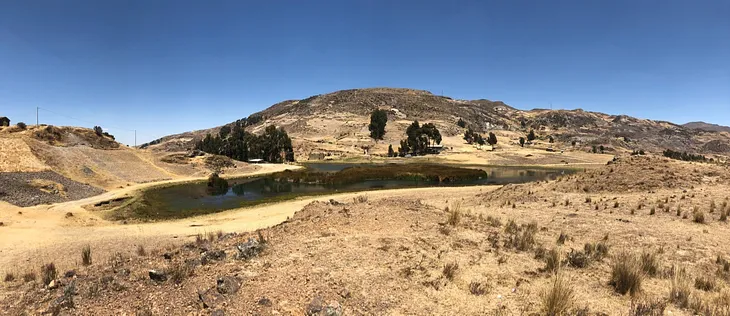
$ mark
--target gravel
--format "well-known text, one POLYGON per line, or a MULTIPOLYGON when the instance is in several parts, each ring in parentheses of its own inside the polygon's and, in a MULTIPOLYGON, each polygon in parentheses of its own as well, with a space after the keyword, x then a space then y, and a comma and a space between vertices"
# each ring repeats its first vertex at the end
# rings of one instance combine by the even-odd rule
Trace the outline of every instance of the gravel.
POLYGON ((98 188, 71 180, 52 171, 43 171, 41 172, 18 172, 0 173, 0 200, 8 202, 17 206, 24 207, 42 204, 48 204, 76 200, 100 194, 106 191, 98 188), (31 185, 31 181, 36 179, 53 181, 64 186, 66 191, 65 197, 59 193, 51 193, 45 192, 31 185))

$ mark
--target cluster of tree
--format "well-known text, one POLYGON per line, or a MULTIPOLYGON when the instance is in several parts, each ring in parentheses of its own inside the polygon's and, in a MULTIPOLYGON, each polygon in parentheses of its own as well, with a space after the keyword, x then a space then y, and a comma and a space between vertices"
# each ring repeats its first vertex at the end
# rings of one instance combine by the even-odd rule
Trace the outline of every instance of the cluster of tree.
POLYGON ((643 149, 641 150, 633 150, 631 154, 633 156, 641 155, 645 155, 645 151, 643 149))
POLYGON ((385 129, 388 119, 386 110, 376 109, 371 114, 370 123, 368 127, 370 133, 370 137, 377 141, 378 140, 382 140, 385 133, 385 129))
POLYGON ((600 150, 600 153, 604 153, 605 147, 602 145, 598 146, 594 145, 592 147, 592 153, 598 153, 600 150))
POLYGON ((473 131, 470 127, 465 133, 463 139, 469 144, 473 144, 475 143, 481 145, 489 144, 493 146, 497 144, 497 139, 494 133, 490 132, 487 138, 482 137, 482 135, 473 131))
MULTIPOLYGON (((440 144, 442 137, 435 125, 431 123, 426 123, 421 126, 418 121, 414 121, 406 130, 407 139, 401 140, 397 155, 404 156, 408 154, 417 155, 422 155, 428 153, 429 147, 434 144, 440 144)), ((392 145, 389 149, 389 154, 392 149, 392 145)))
POLYGON ((278 163, 285 161, 294 161, 294 156, 291 140, 286 132, 281 128, 276 128, 273 124, 267 127, 262 135, 258 136, 244 130, 244 123, 237 121, 232 128, 229 126, 222 127, 218 135, 213 135, 209 134, 202 140, 196 144, 195 149, 203 151, 207 153, 226 156, 241 161, 247 161, 250 159, 263 159, 264 161, 278 163))
POLYGON ((682 152, 674 151, 670 149, 668 149, 663 152, 664 156, 669 158, 686 161, 696 161, 705 162, 710 160, 705 157, 705 156, 697 154, 690 154, 686 152, 682 152))

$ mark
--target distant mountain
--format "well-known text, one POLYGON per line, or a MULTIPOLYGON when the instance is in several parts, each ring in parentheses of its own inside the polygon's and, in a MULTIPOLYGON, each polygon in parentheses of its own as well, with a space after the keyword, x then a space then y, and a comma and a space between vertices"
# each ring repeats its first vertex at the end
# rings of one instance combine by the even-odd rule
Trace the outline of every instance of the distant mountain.
POLYGON ((699 122, 691 122, 681 125, 687 128, 698 130, 708 131, 715 132, 726 132, 730 133, 730 127, 698 121, 699 122))
MULTIPOLYGON (((537 109, 525 111, 514 108, 500 101, 481 100, 460 100, 433 94, 428 91, 398 88, 367 88, 345 90, 316 95, 300 100, 288 100, 280 102, 252 115, 247 121, 246 130, 256 133, 261 132, 264 126, 274 124, 285 128, 292 138, 297 154, 305 156, 309 153, 325 152, 358 152, 363 145, 374 149, 376 153, 385 151, 389 143, 396 147, 404 136, 405 129, 415 120, 434 123, 444 137, 445 146, 457 148, 464 145, 462 138, 465 129, 457 126, 456 122, 461 118, 472 128, 479 132, 495 132, 500 138, 500 144, 514 144, 532 128, 544 142, 551 135, 557 147, 585 151, 602 144, 609 152, 616 153, 642 149, 646 151, 659 152, 668 149, 698 153, 730 154, 730 135, 722 133, 711 133, 668 122, 634 118, 624 115, 612 115, 581 110, 557 110, 537 109), (369 114, 375 109, 383 109, 390 113, 385 138, 377 144, 368 137, 369 114)), ((150 144, 149 149, 169 151, 191 148, 208 133, 217 133, 219 126, 210 129, 167 136, 150 144)))

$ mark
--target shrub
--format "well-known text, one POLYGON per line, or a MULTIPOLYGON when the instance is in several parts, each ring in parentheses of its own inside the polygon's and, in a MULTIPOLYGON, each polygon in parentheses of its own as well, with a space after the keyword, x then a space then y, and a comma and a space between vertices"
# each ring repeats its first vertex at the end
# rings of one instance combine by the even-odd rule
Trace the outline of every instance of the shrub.
POLYGON ((91 265, 92 263, 92 258, 91 249, 89 245, 86 245, 82 250, 82 264, 85 266, 91 265))
POLYGON ((558 274, 553 277, 550 284, 548 286, 541 294, 542 312, 541 314, 545 315, 554 316, 567 315, 574 303, 574 291, 566 279, 562 275, 558 274))
POLYGON ((579 251, 571 250, 568 254, 566 259, 571 266, 578 268, 583 268, 587 266, 590 262, 590 258, 588 254, 582 251, 579 251))
POLYGON ((456 262, 450 262, 452 263, 448 263, 443 267, 442 274, 449 280, 453 280, 459 268, 459 264, 456 262))
POLYGON ((725 222, 723 221, 727 221, 727 213, 729 212, 721 211, 721 215, 719 219, 719 220, 725 222))
POLYGON ((208 179, 207 186, 207 190, 209 194, 216 195, 222 195, 228 192, 228 187, 229 185, 227 181, 219 176, 217 173, 212 173, 208 179))
POLYGON ((705 222, 705 217, 704 212, 700 211, 695 211, 693 214, 693 221, 696 223, 704 224, 705 222))
POLYGON ((595 252, 594 256, 599 260, 603 258, 608 255, 609 249, 609 247, 605 242, 601 241, 596 244, 595 248, 595 252))
POLYGON ((619 208, 620 205, 618 201, 615 202, 613 207, 615 208, 619 208))
POLYGON ((54 263, 50 263, 43 265, 41 268, 42 280, 44 285, 48 285, 51 281, 55 280, 55 279, 57 275, 57 271, 54 263))
POLYGON ((102 136, 103 134, 103 129, 99 126, 94 126, 93 129, 96 135, 98 136, 102 136))
POLYGON ((716 281, 714 277, 707 275, 709 276, 701 276, 696 278, 695 280, 695 284, 694 285, 696 289, 704 291, 712 291, 716 286, 716 281))
POLYGON ((20 129, 24 130, 28 127, 27 126, 24 122, 19 122, 16 124, 20 129))
POLYGON ((486 294, 488 292, 488 288, 486 284, 478 281, 472 281, 469 286, 470 292, 471 294, 479 296, 486 294))
POLYGON ((642 270, 646 275, 650 276, 654 276, 658 273, 659 267, 657 258, 657 254, 653 252, 648 252, 644 251, 641 256, 641 264, 642 270))
POLYGON ((655 215, 656 210, 655 207, 652 207, 650 210, 649 216, 650 215, 655 215))
POLYGON ((532 249, 535 243, 535 235, 537 231, 537 226, 536 221, 526 225, 517 226, 514 222, 510 220, 505 230, 508 234, 505 246, 509 248, 514 248, 519 251, 526 251, 532 249))
POLYGON ((15 277, 14 273, 10 272, 6 272, 4 279, 4 282, 11 282, 15 280, 15 277))
POLYGON ((643 279, 642 268, 635 256, 625 251, 616 255, 613 260, 611 267, 611 279, 610 283, 618 294, 629 294, 633 296, 640 292, 643 279))
POLYGON ((462 118, 458 118, 460 119, 457 122, 457 126, 462 127, 460 128, 464 128, 466 127, 466 123, 462 118))

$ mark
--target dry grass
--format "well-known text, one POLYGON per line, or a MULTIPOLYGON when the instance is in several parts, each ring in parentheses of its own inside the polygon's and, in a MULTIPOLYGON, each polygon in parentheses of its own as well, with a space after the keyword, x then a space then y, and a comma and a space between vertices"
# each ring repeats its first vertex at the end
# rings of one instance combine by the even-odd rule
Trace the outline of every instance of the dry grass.
POLYGON ((137 246, 136 252, 138 256, 146 256, 147 254, 147 252, 144 246, 140 244, 140 245, 137 246))
POLYGON ((704 224, 705 222, 705 216, 704 212, 697 210, 693 212, 693 221, 696 223, 704 224))
POLYGON ((91 247, 88 245, 82 249, 82 264, 85 266, 87 266, 92 264, 92 256, 91 247))
POLYGON ((54 263, 50 263, 43 265, 41 268, 41 272, 42 280, 44 285, 48 285, 51 281, 55 280, 55 279, 57 275, 57 271, 54 263))
POLYGON ((561 259, 560 252, 556 249, 551 249, 545 256, 545 266, 544 270, 553 273, 557 273, 560 269, 561 263, 561 259))
POLYGON ((4 282, 11 282, 15 280, 15 274, 11 272, 6 272, 4 279, 4 282))
POLYGON ((564 276, 560 274, 555 274, 551 280, 547 288, 543 290, 540 296, 542 307, 542 315, 554 316, 567 315, 572 307, 575 299, 574 291, 564 276))
POLYGON ((354 203, 366 203, 368 200, 368 196, 366 195, 359 195, 353 198, 354 203))
POLYGON ((446 211, 448 215, 447 219, 447 223, 452 226, 457 226, 460 222, 462 217, 461 202, 456 202, 452 204, 451 208, 448 207, 444 210, 446 211))
POLYGON ((445 264, 442 270, 442 273, 445 278, 449 280, 453 280, 457 273, 459 269, 459 265, 458 262, 451 262, 446 264, 445 264))
POLYGON ((35 271, 29 271, 25 273, 24 273, 22 277, 23 281, 25 282, 29 282, 34 281, 37 279, 37 275, 35 271))
POLYGON ((632 300, 630 307, 629 316, 663 316, 666 308, 666 302, 659 300, 651 300, 643 299, 641 300, 632 300))
POLYGON ((640 292, 643 279, 642 265, 633 254, 623 251, 614 256, 611 266, 611 279, 610 283, 618 294, 629 294, 634 296, 640 292))
POLYGON ((659 270, 659 266, 657 254, 653 252, 644 251, 641 256, 641 264, 642 270, 646 275, 651 276, 655 276, 659 270))
POLYGON ((706 291, 711 291, 715 289, 717 285, 717 283, 715 277, 711 275, 708 275, 704 276, 700 276, 695 279, 694 287, 699 290, 706 291))
POLYGON ((471 281, 469 285, 470 293, 477 296, 480 296, 488 293, 489 291, 488 285, 486 283, 479 281, 471 281))
POLYGON ((671 285, 669 297, 670 302, 674 303, 677 307, 684 308, 689 307, 690 299, 692 292, 691 280, 684 270, 685 269, 680 269, 677 271, 675 271, 674 276, 671 282, 671 285))
POLYGON ((194 272, 193 271, 189 264, 177 262, 179 263, 174 263, 169 266, 165 271, 168 276, 169 276, 170 280, 177 284, 181 283, 194 272))

